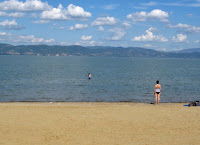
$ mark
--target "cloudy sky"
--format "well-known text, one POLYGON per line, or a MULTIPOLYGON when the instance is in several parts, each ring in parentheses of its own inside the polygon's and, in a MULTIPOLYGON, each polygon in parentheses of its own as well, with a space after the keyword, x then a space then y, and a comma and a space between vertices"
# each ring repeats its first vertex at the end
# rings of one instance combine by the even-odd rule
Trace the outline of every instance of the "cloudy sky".
POLYGON ((40 44, 55 45, 73 45, 94 46, 98 45, 103 46, 143 47, 163 51, 172 51, 176 50, 200 47, 200 0, 167 0, 169 1, 153 0, 101 0, 49 0, 0 0, 0 43, 7 43, 15 45, 27 44, 30 45, 40 44))

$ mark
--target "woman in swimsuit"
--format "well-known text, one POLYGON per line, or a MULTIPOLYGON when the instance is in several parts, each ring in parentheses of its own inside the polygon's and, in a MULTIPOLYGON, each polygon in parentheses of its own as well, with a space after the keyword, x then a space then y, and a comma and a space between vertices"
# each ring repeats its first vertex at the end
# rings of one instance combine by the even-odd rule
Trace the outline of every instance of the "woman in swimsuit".
POLYGON ((160 85, 158 80, 157 80, 155 85, 154 88, 155 102, 157 104, 159 104, 160 100, 161 89, 161 85, 160 85))

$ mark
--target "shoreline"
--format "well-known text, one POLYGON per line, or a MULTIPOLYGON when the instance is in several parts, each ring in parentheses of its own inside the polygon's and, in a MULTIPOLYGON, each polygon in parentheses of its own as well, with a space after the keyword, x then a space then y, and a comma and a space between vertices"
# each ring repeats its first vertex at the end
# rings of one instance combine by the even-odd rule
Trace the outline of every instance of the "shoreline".
MULTIPOLYGON (((93 106, 98 105, 96 106, 101 105, 105 105, 105 106, 109 105, 113 106, 111 105, 139 105, 156 106, 164 106, 168 105, 166 106, 176 105, 186 107, 188 107, 183 105, 187 105, 191 102, 170 102, 155 104, 155 102, 151 103, 132 102, 37 102, 33 101, 35 102, 0 102, 0 107, 3 106, 8 106, 12 107, 17 106, 44 106, 42 107, 49 106, 67 106, 76 105, 80 106, 91 105, 95 105, 93 106)), ((191 107, 193 107, 192 105, 191 107)))
POLYGON ((200 133, 200 107, 185 107, 183 103, 161 103, 158 105, 154 104, 136 103, 124 102, 126 103, 98 102, 39 102, 10 102, 6 103, 0 103, 0 144, 9 145, 9 144, 24 145, 46 144, 51 145, 57 144, 62 145, 73 145, 77 144, 84 145, 100 145, 104 144, 109 145, 140 145, 142 144, 165 145, 171 144, 176 145, 193 145, 200 141, 199 135, 200 133))
MULTIPOLYGON (((125 101, 117 101, 119 102, 112 101, 108 102, 110 101, 9 101, 1 102, 0 100, 0 103, 135 103, 148 104, 152 104, 156 103, 152 101, 153 102, 141 102, 125 101)), ((170 103, 168 104, 173 103, 189 103, 194 101, 185 101, 187 102, 160 102, 160 104, 165 104, 170 103)), ((197 100, 193 100, 195 101, 197 100)))
MULTIPOLYGON (((48 102, 30 101, 22 101, 20 102, 0 102, 0 106, 2 104, 54 104, 58 103, 67 104, 143 104, 156 105, 155 102, 148 103, 144 102, 125 102, 127 101, 123 102, 68 102, 56 101, 52 102, 54 101, 50 102, 52 101, 48 102)), ((178 104, 191 103, 189 102, 162 102, 157 105, 168 104, 178 104)))

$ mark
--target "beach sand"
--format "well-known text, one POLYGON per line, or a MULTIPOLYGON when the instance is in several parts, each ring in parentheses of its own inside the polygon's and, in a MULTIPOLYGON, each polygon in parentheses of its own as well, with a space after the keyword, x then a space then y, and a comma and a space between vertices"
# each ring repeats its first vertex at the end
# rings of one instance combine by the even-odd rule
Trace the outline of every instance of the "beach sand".
POLYGON ((61 103, 57 102, 49 103, 30 103, 0 103, 0 145, 195 145, 200 144, 200 107, 184 107, 184 103, 164 103, 159 105, 138 103, 61 103))

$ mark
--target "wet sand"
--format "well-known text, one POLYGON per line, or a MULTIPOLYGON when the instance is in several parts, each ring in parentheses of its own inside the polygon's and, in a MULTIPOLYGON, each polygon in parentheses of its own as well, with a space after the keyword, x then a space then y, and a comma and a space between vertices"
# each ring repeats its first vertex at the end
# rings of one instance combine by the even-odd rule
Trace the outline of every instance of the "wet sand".
POLYGON ((0 103, 0 144, 3 145, 80 145, 195 145, 200 143, 200 107, 184 107, 184 103, 165 103, 157 105, 138 103, 61 103, 58 102, 54 103, 0 103))

